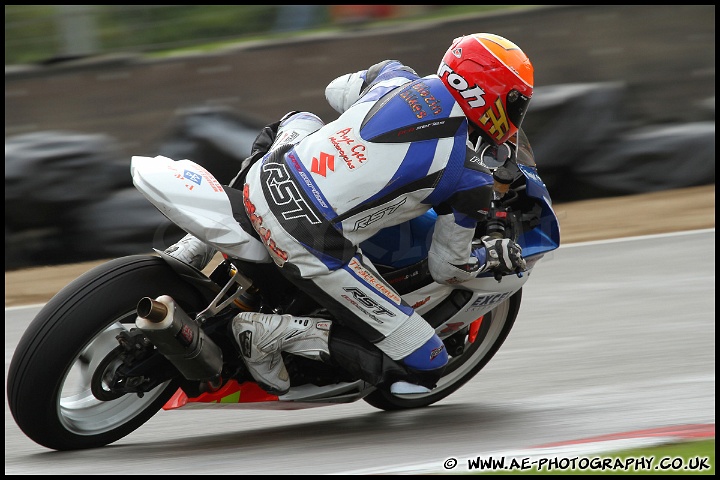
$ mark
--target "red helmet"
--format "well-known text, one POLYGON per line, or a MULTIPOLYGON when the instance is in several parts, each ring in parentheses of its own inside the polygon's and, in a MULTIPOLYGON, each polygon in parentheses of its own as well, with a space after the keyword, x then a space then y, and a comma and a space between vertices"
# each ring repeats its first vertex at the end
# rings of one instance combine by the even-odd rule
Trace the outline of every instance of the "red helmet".
POLYGON ((483 136, 499 145, 505 142, 517 132, 525 115, 533 90, 533 67, 529 59, 519 47, 510 41, 500 36, 487 33, 478 33, 456 38, 445 54, 438 70, 438 75, 459 104, 470 122, 484 132, 483 136))

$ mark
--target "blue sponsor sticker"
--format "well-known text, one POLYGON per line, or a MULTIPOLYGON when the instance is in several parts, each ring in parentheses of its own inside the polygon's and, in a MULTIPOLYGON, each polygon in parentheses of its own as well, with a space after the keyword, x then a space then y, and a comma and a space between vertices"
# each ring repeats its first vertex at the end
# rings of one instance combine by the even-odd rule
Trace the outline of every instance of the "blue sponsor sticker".
POLYGON ((200 186, 202 179, 201 175, 196 172, 188 170, 184 170, 184 178, 195 183, 200 186))

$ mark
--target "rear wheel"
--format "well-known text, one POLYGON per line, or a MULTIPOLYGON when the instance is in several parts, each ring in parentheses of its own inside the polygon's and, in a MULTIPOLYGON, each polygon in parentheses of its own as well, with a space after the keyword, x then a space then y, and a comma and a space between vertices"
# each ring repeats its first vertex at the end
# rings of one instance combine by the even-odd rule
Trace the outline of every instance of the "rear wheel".
POLYGON ((170 295, 187 311, 198 311, 204 303, 199 292, 185 282, 160 258, 153 256, 130 256, 108 262, 86 273, 60 291, 38 314, 23 335, 14 353, 7 376, 8 403, 16 423, 29 438, 41 445, 54 450, 70 450, 100 447, 119 440, 138 428, 152 417, 178 389, 175 381, 166 381, 140 397, 136 394, 114 395, 103 393, 99 380, 109 366, 107 359, 112 351, 118 347, 117 335, 134 327, 137 303, 143 296, 156 297, 162 294, 170 295))
POLYGON ((522 293, 522 289, 483 317, 477 336, 465 335, 463 353, 450 358, 443 376, 438 382, 437 387, 427 394, 395 395, 383 390, 376 390, 364 398, 367 403, 379 409, 388 411, 424 407, 435 403, 447 397, 473 378, 490 360, 497 352, 504 342, 513 326, 519 310, 522 293))

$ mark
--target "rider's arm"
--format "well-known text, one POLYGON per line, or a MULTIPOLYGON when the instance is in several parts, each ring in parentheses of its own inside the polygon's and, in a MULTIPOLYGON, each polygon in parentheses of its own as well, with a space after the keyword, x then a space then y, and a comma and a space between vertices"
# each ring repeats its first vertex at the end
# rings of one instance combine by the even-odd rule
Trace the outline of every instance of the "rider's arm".
POLYGON ((471 245, 475 232, 475 225, 469 228, 458 224, 455 220, 455 214, 451 213, 438 215, 434 230, 431 244, 428 255, 428 264, 431 275, 436 282, 444 284, 455 284, 464 282, 473 278, 477 275, 477 260, 471 257, 471 245))
POLYGON ((434 230, 428 258, 430 272, 436 282, 446 284, 460 283, 474 278, 486 268, 485 255, 480 258, 472 253, 472 242, 475 238, 475 230, 477 222, 485 217, 491 203, 493 192, 493 180, 489 170, 475 162, 473 152, 468 152, 463 171, 452 195, 434 208, 438 216, 434 230))
POLYGON ((328 102, 338 113, 343 113, 355 103, 374 86, 381 82, 390 87, 397 86, 419 78, 413 69, 395 60, 384 60, 363 71, 346 74, 335 79, 326 87, 325 94, 328 102))

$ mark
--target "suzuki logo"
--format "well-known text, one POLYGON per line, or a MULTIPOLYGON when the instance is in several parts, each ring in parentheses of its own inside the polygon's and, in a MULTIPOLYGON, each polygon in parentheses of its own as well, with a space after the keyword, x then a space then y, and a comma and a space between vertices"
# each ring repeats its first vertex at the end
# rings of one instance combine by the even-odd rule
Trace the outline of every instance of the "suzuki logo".
POLYGON ((334 172, 334 156, 326 153, 325 152, 321 152, 319 161, 315 156, 312 160, 311 172, 326 177, 327 169, 334 172))

